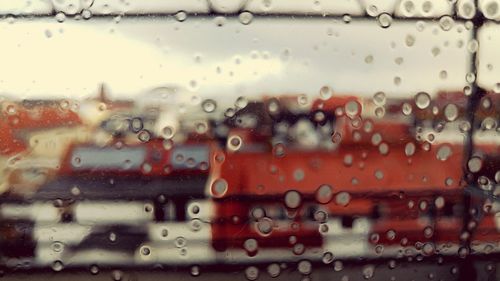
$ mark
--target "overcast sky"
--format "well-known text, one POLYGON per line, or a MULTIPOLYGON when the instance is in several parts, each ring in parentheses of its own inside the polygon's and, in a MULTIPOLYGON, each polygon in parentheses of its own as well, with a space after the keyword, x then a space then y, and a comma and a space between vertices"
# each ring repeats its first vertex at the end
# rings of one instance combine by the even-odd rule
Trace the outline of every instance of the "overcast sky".
POLYGON ((221 98, 267 94, 300 93, 316 95, 322 86, 328 85, 336 91, 370 96, 379 91, 386 91, 389 96, 407 96, 419 91, 460 90, 467 85, 465 77, 470 68, 470 53, 466 49, 473 33, 458 22, 448 31, 444 31, 437 22, 394 21, 388 29, 381 28, 375 20, 353 20, 347 24, 338 19, 282 18, 254 17, 250 24, 244 25, 236 18, 211 18, 189 17, 182 23, 171 17, 149 17, 134 19, 125 17, 120 19, 94 17, 87 21, 67 19, 61 24, 52 18, 4 20, 0 21, 0 35, 2 47, 0 54, 0 93, 26 98, 40 98, 56 96, 81 97, 95 94, 99 84, 105 82, 115 97, 130 97, 160 86, 175 85, 201 96, 221 98))

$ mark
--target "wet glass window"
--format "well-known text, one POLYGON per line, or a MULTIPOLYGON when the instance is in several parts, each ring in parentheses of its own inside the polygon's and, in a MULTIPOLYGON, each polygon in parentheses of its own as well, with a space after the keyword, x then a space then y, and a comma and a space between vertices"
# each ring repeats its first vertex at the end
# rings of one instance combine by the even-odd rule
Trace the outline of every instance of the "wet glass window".
POLYGON ((0 279, 11 280, 252 280, 392 280, 500 280, 500 0, 122 0, 0 0, 0 279))

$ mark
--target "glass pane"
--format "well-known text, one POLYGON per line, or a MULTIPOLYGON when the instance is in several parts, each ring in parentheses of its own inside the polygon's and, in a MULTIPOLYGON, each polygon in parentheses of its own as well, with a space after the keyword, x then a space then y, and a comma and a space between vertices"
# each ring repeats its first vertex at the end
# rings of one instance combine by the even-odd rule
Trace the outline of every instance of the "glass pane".
POLYGON ((367 1, 201 0, 171 1, 33 0, 0 2, 0 277, 9 280, 31 279, 150 280, 286 280, 499 280, 500 226, 500 83, 498 71, 498 1, 440 0, 367 1))

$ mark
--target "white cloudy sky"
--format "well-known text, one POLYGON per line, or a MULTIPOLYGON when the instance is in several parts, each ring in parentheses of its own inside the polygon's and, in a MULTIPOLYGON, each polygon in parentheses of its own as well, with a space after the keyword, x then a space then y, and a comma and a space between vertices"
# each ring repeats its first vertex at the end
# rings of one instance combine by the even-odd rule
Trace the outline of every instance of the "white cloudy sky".
POLYGON ((38 98, 57 96, 81 97, 95 94, 98 85, 105 81, 115 97, 130 97, 160 86, 173 85, 187 89, 203 97, 208 96, 221 98, 248 95, 295 93, 317 94, 321 87, 327 85, 340 92, 370 95, 378 91, 386 91, 389 96, 407 96, 418 91, 461 90, 466 84, 465 77, 470 68, 471 57, 466 47, 473 33, 457 22, 450 31, 443 31, 437 22, 426 21, 421 29, 416 21, 394 21, 390 28, 383 29, 373 20, 353 20, 348 24, 331 18, 309 19, 255 17, 250 25, 243 25, 235 18, 226 18, 221 26, 217 26, 217 18, 189 17, 185 22, 177 22, 174 18, 158 17, 129 18, 125 16, 117 24, 112 17, 103 18, 95 17, 87 21, 68 19, 62 24, 52 18, 0 20, 0 35, 2 47, 0 54, 0 93, 25 98, 38 98), (408 35, 414 38, 413 46, 407 46, 408 35), (446 70, 446 78, 439 74, 446 70))

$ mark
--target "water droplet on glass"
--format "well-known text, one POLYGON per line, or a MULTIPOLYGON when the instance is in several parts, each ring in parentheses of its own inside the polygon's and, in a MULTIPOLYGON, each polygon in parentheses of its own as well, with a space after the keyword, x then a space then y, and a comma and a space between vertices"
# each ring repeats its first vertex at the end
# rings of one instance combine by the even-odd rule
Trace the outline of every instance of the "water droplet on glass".
POLYGON ((350 23, 352 19, 352 17, 350 15, 346 14, 344 15, 343 15, 342 19, 344 22, 345 23, 350 23))
POLYGON ((215 180, 212 185, 211 192, 212 190, 212 196, 216 197, 216 198, 224 196, 228 189, 228 185, 227 181, 221 178, 216 180, 215 180))
POLYGON ((267 236, 268 235, 272 232, 273 228, 273 222, 270 218, 266 217, 265 217, 257 221, 257 229, 259 233, 263 236, 267 236))
POLYGON ((138 139, 142 142, 146 142, 150 141, 151 137, 151 135, 147 130, 143 130, 138 133, 138 139))
POLYGON ((488 191, 492 191, 494 187, 492 183, 488 177, 484 176, 480 176, 477 181, 479 186, 482 190, 488 191))
POLYGON ((467 257, 468 253, 469 255, 470 250, 468 248, 464 247, 460 247, 458 251, 458 254, 460 258, 464 258, 467 257))
POLYGON ((423 251, 424 255, 429 256, 433 255, 435 251, 435 247, 433 243, 428 243, 430 242, 426 243, 425 243, 422 248, 422 253, 423 251))
POLYGON ((393 240, 396 238, 396 232, 393 230, 391 229, 387 231, 386 234, 387 239, 392 241, 393 240))
POLYGON ((320 95, 321 99, 326 100, 330 99, 332 96, 333 95, 332 90, 329 86, 323 86, 320 90, 320 95))
POLYGON ((60 242, 57 241, 57 242, 52 243, 51 247, 54 252, 59 252, 63 251, 64 245, 60 242))
POLYGON ((344 266, 343 268, 343 264, 342 261, 338 260, 337 259, 334 263, 334 271, 338 272, 343 270, 344 266))
POLYGON ((141 255, 145 256, 149 256, 151 253, 151 248, 148 246, 142 246, 140 250, 141 255))
POLYGON ((247 25, 251 23, 253 19, 253 14, 247 11, 240 13, 238 19, 239 17, 239 20, 242 24, 247 25))
POLYGON ((366 56, 364 60, 366 62, 364 63, 371 64, 373 62, 374 58, 372 55, 367 55, 369 56, 366 56))
POLYGON ((409 157, 410 156, 414 155, 414 154, 416 150, 416 145, 414 143, 410 142, 405 145, 405 155, 409 157))
POLYGON ((363 267, 362 272, 364 278, 367 279, 371 279, 374 275, 375 270, 375 266, 373 265, 367 265, 363 267))
POLYGON ((130 122, 130 126, 133 132, 138 132, 143 129, 143 123, 141 118, 139 118, 135 117, 137 118, 132 118, 130 122))
POLYGON ((476 8, 474 3, 473 1, 467 2, 469 1, 464 1, 460 2, 459 0, 458 5, 458 14, 462 17, 468 19, 469 19, 473 18, 476 12, 476 8))
POLYGON ((188 15, 187 14, 185 11, 180 11, 175 14, 175 19, 180 22, 182 22, 186 20, 188 15))
POLYGON ((326 222, 328 218, 328 214, 325 211, 319 210, 314 213, 314 219, 319 222, 324 223, 326 222))
POLYGON ((235 106, 239 109, 245 108, 248 104, 248 100, 244 97, 238 97, 235 103, 235 106))
POLYGON ((353 162, 353 158, 352 154, 347 154, 344 156, 344 160, 343 161, 345 166, 352 166, 353 162))
POLYGON ((312 270, 312 266, 311 262, 307 261, 308 260, 303 260, 298 263, 297 268, 299 272, 305 275, 309 275, 310 274, 312 270))
POLYGON ((97 275, 99 272, 99 267, 96 265, 91 265, 90 270, 91 274, 93 275, 97 275))
POLYGON ((195 277, 200 275, 200 270, 199 266, 195 265, 193 266, 192 266, 190 270, 190 274, 193 276, 195 276, 195 277))
POLYGON ((386 96, 384 92, 378 92, 374 94, 373 99, 374 103, 379 106, 383 106, 385 104, 386 100, 386 96))
POLYGON ((412 105, 408 103, 403 103, 402 108, 402 113, 407 116, 411 114, 412 112, 412 105))
POLYGON ((383 13, 378 16, 378 21, 379 25, 383 28, 387 28, 392 24, 392 20, 393 20, 391 15, 387 13, 383 13))
POLYGON ((253 239, 248 239, 244 242, 243 246, 246 251, 250 253, 253 253, 257 251, 258 249, 258 244, 257 240, 253 239))
POLYGON ((331 186, 329 185, 324 184, 319 187, 316 192, 316 199, 319 203, 324 204, 325 204, 331 201, 333 197, 333 191, 331 186))
POLYGON ((423 12, 428 13, 430 13, 433 8, 433 5, 431 1, 426 1, 422 4, 422 8, 423 12))
POLYGON ((444 16, 440 18, 439 23, 440 26, 442 30, 447 31, 451 30, 451 29, 454 25, 454 21, 452 17, 448 16, 444 16))
POLYGON ((476 78, 476 75, 474 73, 470 72, 466 74, 466 82, 471 83, 471 84, 475 82, 476 78))
POLYGON ((429 95, 430 94, 428 94, 424 92, 419 92, 415 97, 415 101, 416 105, 419 109, 423 109, 427 108, 430 104, 431 99, 429 95))
POLYGON ((345 110, 347 115, 352 118, 353 117, 358 115, 361 111, 360 104, 357 102, 352 100, 348 102, 347 102, 345 106, 345 110))
POLYGON ((162 132, 163 136, 165 139, 169 139, 173 137, 174 135, 174 128, 171 127, 171 126, 167 126, 163 128, 162 132))
POLYGON ((477 51, 479 48, 479 42, 475 39, 471 39, 467 44, 467 48, 468 52, 473 53, 477 52, 477 51))
POLYGON ((299 207, 301 203, 301 196, 299 192, 292 190, 290 191, 288 191, 285 195, 284 201, 286 206, 293 209, 299 207))
POLYGON ((401 85, 402 79, 401 77, 397 76, 393 79, 395 85, 397 86, 401 85))
POLYGON ((56 12, 55 18, 57 22, 61 23, 65 21, 66 17, 66 15, 62 12, 58 12, 57 14, 56 12))
POLYGON ((452 155, 452 150, 450 146, 448 145, 442 145, 438 150, 436 154, 436 157, 438 160, 445 161, 452 155))
POLYGON ((242 138, 236 135, 235 136, 231 136, 228 140, 227 145, 228 149, 232 151, 236 151, 240 149, 243 143, 242 138))
POLYGON ((383 118, 385 114, 385 109, 382 107, 378 107, 376 108, 375 109, 375 116, 377 116, 377 118, 383 118))
POLYGON ((307 96, 302 94, 297 97, 297 103, 302 106, 304 106, 308 104, 308 98, 307 96))
POLYGON ((439 55, 441 51, 439 47, 433 47, 431 51, 432 55, 435 57, 439 55))
POLYGON ((81 14, 83 18, 83 19, 87 20, 91 18, 92 16, 92 12, 90 10, 86 9, 84 9, 81 13, 81 14))
POLYGON ((57 272, 62 271, 64 267, 64 265, 62 261, 58 260, 57 260, 52 263, 52 269, 57 272))
POLYGON ((258 268, 254 266, 249 266, 251 267, 247 267, 245 271, 245 276, 248 280, 252 281, 257 279, 259 275, 259 270, 258 268))
POLYGON ((481 128, 484 130, 494 130, 497 126, 497 122, 494 118, 490 117, 486 117, 482 122, 481 124, 481 128))
POLYGON ((208 99, 202 102, 202 108, 205 112, 210 113, 215 111, 216 107, 216 102, 214 100, 208 99))
POLYGON ((468 121, 464 121, 459 124, 459 128, 460 132, 464 133, 469 131, 471 128, 471 126, 469 122, 468 121))
POLYGON ((340 192, 336 195, 335 200, 336 204, 343 206, 347 206, 350 202, 351 198, 350 194, 347 192, 340 192))
POLYGON ((331 138, 333 143, 340 143, 340 142, 342 138, 341 133, 339 132, 334 132, 332 136, 332 138, 331 138))
POLYGON ((333 262, 334 258, 334 257, 333 253, 329 252, 326 252, 323 254, 322 261, 324 264, 329 264, 333 262))
POLYGON ((267 268, 267 271, 270 277, 275 278, 279 276, 281 272, 281 268, 279 264, 275 263, 271 263, 267 268))
POLYGON ((383 142, 381 144, 380 142, 378 149, 379 147, 379 151, 381 155, 387 155, 389 152, 389 145, 387 143, 383 142))
POLYGON ((384 246, 379 244, 380 245, 376 245, 374 250, 376 251, 374 252, 378 255, 381 255, 384 251, 384 246))
POLYGON ((305 175, 304 171, 301 169, 295 169, 293 173, 294 180, 297 181, 302 181, 304 179, 305 175))
POLYGON ((476 156, 475 156, 470 159, 469 160, 467 164, 468 168, 470 172, 475 173, 481 170, 482 166, 482 160, 480 157, 476 156))
POLYGON ((216 25, 216 26, 220 27, 224 26, 226 22, 226 18, 223 16, 218 16, 214 18, 214 22, 216 25))
POLYGON ((116 233, 112 232, 110 232, 108 238, 111 242, 115 242, 117 241, 117 237, 116 233))
POLYGON ((442 70, 441 72, 440 70, 439 77, 444 80, 445 79, 448 77, 448 74, 446 70, 442 70))
POLYGON ((281 143, 277 143, 277 144, 273 146, 273 155, 279 158, 284 157, 286 153, 285 145, 281 143))
POLYGON ((408 34, 405 38, 405 43, 408 47, 412 47, 414 45, 416 40, 414 35, 410 34, 408 34))
POLYGON ((52 36, 52 32, 48 29, 46 30, 45 31, 45 35, 47 38, 51 38, 52 36))
POLYGON ((123 272, 120 270, 114 270, 111 272, 111 276, 114 281, 118 281, 122 280, 123 276, 123 272))
POLYGON ((454 104, 449 104, 445 106, 444 112, 445 116, 448 121, 453 121, 457 119, 458 115, 458 107, 454 104))

